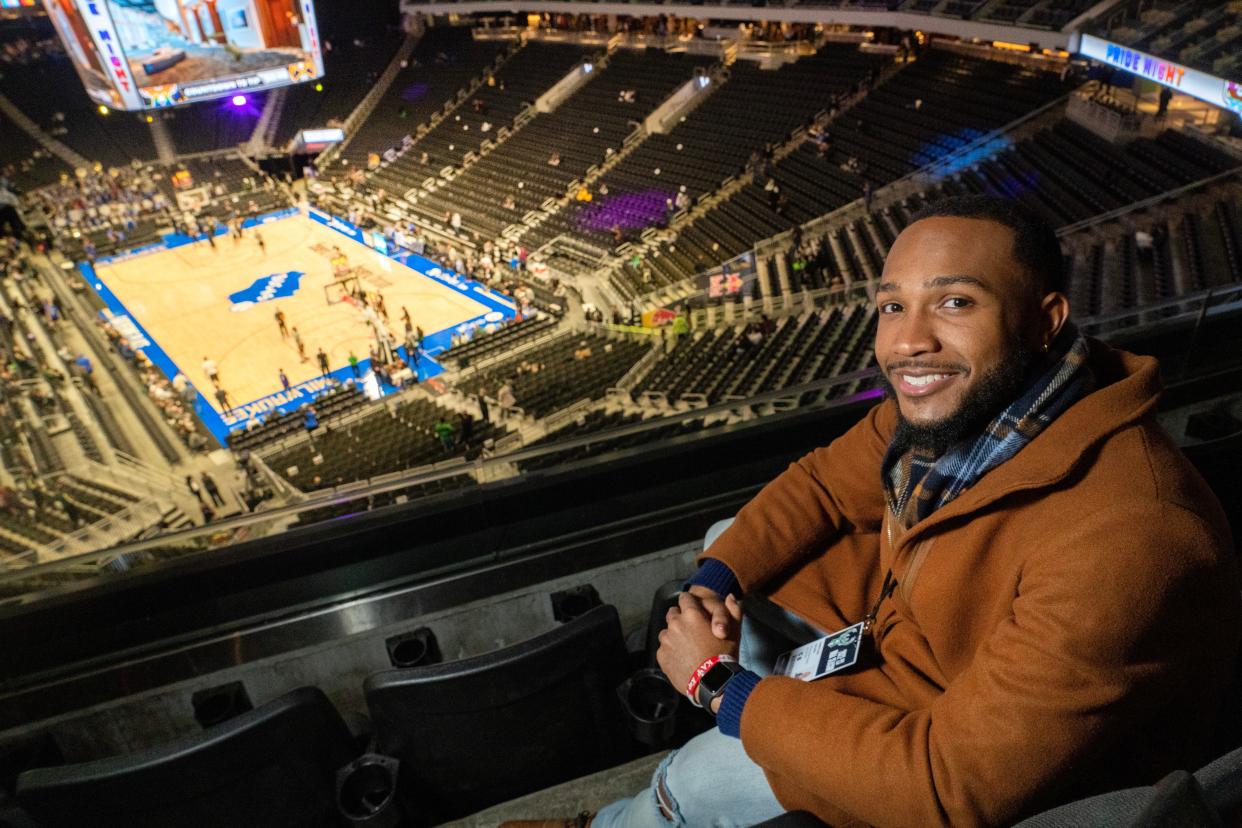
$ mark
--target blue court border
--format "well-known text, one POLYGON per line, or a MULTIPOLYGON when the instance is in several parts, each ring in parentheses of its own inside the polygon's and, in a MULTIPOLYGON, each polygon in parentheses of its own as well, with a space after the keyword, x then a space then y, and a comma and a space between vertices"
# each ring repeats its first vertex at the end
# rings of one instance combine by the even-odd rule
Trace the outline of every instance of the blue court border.
MULTIPOLYGON (((418 377, 422 382, 441 373, 445 370, 433 357, 449 348, 453 334, 466 334, 481 326, 497 324, 517 317, 517 306, 513 300, 455 272, 446 270, 427 258, 399 248, 386 250, 369 243, 365 233, 355 225, 314 208, 306 210, 307 217, 411 269, 416 273, 453 289, 486 308, 484 312, 459 324, 426 335, 418 357, 418 377)), ((272 394, 236 406, 225 416, 217 412, 197 387, 193 410, 210 432, 224 445, 230 432, 243 429, 251 418, 297 410, 338 384, 352 382, 371 383, 381 396, 396 392, 398 388, 374 382, 369 359, 359 360, 360 378, 356 379, 351 368, 347 366, 272 394)), ((100 315, 113 324, 135 350, 139 350, 170 380, 182 371, 97 274, 96 266, 114 264, 194 243, 202 238, 169 232, 159 241, 111 256, 99 257, 94 265, 85 261, 77 263, 80 273, 107 308, 100 315)), ((287 208, 244 220, 242 226, 247 229, 303 214, 299 208, 287 208)), ((227 234, 227 228, 217 224, 212 235, 217 237, 227 234)), ((408 350, 402 345, 397 350, 410 363, 408 350)))

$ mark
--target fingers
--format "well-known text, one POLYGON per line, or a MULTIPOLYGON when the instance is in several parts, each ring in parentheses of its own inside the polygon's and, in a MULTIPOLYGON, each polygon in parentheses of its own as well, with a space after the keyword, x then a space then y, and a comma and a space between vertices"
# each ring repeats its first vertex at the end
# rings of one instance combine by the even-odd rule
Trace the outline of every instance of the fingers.
POLYGON ((688 592, 681 592, 678 598, 678 608, 683 612, 688 612, 697 611, 700 613, 707 614, 701 600, 688 592))
POLYGON ((742 610, 741 603, 731 594, 726 597, 725 605, 728 612, 734 621, 740 623, 742 618, 742 610))
POLYGON ((722 640, 730 637, 732 624, 732 619, 725 605, 717 604, 712 611, 712 631, 716 638, 722 640))

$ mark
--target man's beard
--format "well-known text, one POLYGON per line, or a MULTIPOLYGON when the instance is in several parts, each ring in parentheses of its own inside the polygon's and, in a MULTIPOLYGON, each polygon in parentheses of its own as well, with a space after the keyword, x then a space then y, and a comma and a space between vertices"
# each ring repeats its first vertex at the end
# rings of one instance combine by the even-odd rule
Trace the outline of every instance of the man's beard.
MULTIPOLYGON (((1034 370, 1042 361, 1043 354, 1019 337, 1015 337, 1007 344, 1005 356, 993 368, 982 374, 974 386, 966 391, 957 409, 946 417, 930 423, 914 423, 905 418, 898 404, 898 420, 893 439, 893 448, 900 454, 912 448, 940 458, 955 444, 977 437, 997 415, 1018 398, 1033 377, 1034 370)), ((897 399, 895 391, 885 372, 881 370, 880 381, 887 395, 897 399)))

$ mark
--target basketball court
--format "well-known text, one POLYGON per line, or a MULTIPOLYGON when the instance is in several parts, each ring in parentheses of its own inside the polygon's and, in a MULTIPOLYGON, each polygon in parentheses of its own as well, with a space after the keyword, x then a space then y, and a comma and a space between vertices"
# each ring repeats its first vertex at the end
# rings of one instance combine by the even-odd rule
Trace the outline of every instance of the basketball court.
POLYGON ((170 234, 159 243, 80 266, 86 279, 106 304, 112 324, 170 378, 182 372, 200 393, 197 409, 207 426, 221 439, 254 417, 296 408, 328 388, 315 356, 321 347, 327 355, 332 378, 342 381, 354 378, 348 362, 351 353, 359 359, 363 386, 372 397, 396 390, 379 386, 369 368, 369 353, 379 342, 376 325, 398 347, 404 340, 403 307, 426 335, 417 376, 424 381, 442 370, 432 357, 449 346, 451 334, 515 317, 517 307, 511 299, 441 268, 428 259, 400 250, 389 252, 383 239, 312 208, 306 211, 288 210, 246 221, 240 240, 220 227, 213 240, 170 234), (202 365, 206 357, 217 363, 220 386, 228 392, 231 411, 223 411, 202 365), (292 333, 295 326, 303 339, 306 359, 300 359, 292 333), (275 317, 278 310, 284 313, 289 335, 282 335, 275 317), (377 294, 383 297, 387 319, 374 308, 377 294), (292 386, 286 393, 278 376, 282 369, 292 386))

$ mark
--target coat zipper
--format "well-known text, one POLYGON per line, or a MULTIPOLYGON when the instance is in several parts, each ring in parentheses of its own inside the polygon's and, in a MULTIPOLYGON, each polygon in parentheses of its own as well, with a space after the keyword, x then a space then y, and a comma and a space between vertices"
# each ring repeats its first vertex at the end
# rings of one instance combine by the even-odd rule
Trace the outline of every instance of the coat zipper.
MULTIPOLYGON (((897 585, 897 591, 903 600, 909 606, 911 593, 915 581, 935 540, 935 536, 921 540, 917 543, 908 565, 897 585)), ((889 568, 894 568, 897 561, 897 555, 893 535, 893 523, 896 519, 890 508, 886 514, 885 523, 889 548, 892 554, 892 563, 889 568)))

